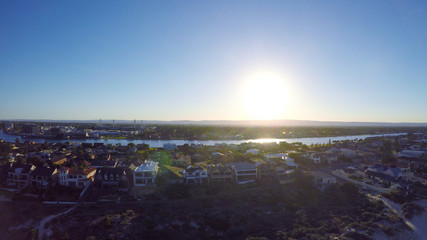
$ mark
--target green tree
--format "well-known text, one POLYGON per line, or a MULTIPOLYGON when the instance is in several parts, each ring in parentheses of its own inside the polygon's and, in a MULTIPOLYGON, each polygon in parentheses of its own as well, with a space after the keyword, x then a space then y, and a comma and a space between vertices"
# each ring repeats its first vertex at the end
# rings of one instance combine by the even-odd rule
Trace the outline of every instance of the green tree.
POLYGON ((392 145, 390 141, 384 141, 382 149, 382 163, 386 163, 391 162, 394 160, 392 149, 392 145))

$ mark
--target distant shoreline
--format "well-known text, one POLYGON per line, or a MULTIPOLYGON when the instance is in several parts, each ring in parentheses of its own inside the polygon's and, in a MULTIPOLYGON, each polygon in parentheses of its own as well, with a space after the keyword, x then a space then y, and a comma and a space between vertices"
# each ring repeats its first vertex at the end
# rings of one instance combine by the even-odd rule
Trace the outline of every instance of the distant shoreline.
MULTIPOLYGON (((61 138, 38 135, 13 134, 4 131, 0 131, 4 134, 11 136, 15 136, 20 137, 23 139, 38 139, 54 141, 75 140, 83 141, 86 140, 101 140, 99 141, 108 140, 126 140, 130 141, 134 140, 141 141, 157 141, 155 140, 164 141, 171 141, 175 140, 184 141, 222 141, 220 140, 229 141, 243 141, 254 140, 254 138, 226 138, 204 139, 197 139, 175 138, 162 138, 148 139, 128 137, 97 137, 75 138, 61 138)), ((329 136, 301 136, 277 137, 261 137, 255 139, 284 139, 282 140, 289 139, 294 139, 317 138, 327 138, 346 137, 353 136, 355 137, 360 136, 375 135, 380 136, 402 134, 408 134, 406 133, 365 133, 361 134, 354 134, 348 135, 345 134, 329 136)))

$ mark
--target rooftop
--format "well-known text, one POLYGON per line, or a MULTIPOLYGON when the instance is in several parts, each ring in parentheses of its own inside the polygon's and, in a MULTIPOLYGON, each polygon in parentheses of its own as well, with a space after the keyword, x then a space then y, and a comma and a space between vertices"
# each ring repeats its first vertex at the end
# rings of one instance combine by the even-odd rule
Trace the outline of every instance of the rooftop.
POLYGON ((145 163, 137 167, 134 171, 137 172, 152 171, 156 171, 158 166, 158 162, 148 161, 145 162, 145 163))

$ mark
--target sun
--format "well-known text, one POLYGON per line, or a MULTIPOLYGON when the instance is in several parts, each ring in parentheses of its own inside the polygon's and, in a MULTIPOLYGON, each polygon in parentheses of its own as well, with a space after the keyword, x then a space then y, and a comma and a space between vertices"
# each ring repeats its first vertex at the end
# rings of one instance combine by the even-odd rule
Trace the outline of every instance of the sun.
POLYGON ((244 101, 247 114, 250 119, 255 120, 274 120, 283 119, 286 113, 287 96, 286 91, 285 80, 281 74, 270 71, 258 71, 247 78, 244 85, 245 90, 244 95, 245 93, 244 101))

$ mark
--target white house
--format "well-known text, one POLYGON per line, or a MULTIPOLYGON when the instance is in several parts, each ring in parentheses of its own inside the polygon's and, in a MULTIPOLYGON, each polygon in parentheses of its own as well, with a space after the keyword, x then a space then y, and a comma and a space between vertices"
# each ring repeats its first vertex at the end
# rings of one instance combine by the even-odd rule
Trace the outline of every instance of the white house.
POLYGON ((258 155, 259 153, 259 149, 250 149, 246 151, 245 154, 247 154, 258 155))
POLYGON ((208 175, 207 170, 200 166, 189 165, 186 169, 183 170, 183 176, 185 185, 186 184, 203 184, 208 182, 208 175))
POLYGON ((312 163, 319 164, 321 163, 321 154, 317 153, 310 153, 312 154, 308 154, 308 158, 309 158, 314 162, 312 163))
POLYGON ((158 166, 158 162, 149 161, 145 161, 145 163, 136 168, 133 173, 134 177, 134 186, 140 186, 155 185, 155 179, 159 168, 158 166))
POLYGON ((8 172, 7 185, 16 188, 20 188, 25 186, 29 183, 31 176, 32 171, 34 171, 35 167, 36 166, 30 165, 12 164, 9 168, 8 172))
POLYGON ((284 161, 287 166, 293 168, 297 168, 298 166, 298 165, 294 163, 294 159, 290 158, 287 153, 279 153, 275 154, 271 154, 264 156, 266 157, 266 161, 269 162, 274 159, 280 159, 284 161))
POLYGON ((255 165, 256 164, 238 163, 234 163, 230 164, 234 172, 235 177, 238 184, 243 184, 256 181, 257 175, 257 169, 255 165))
POLYGON ((59 178, 59 184, 63 186, 81 188, 83 188, 87 186, 92 182, 94 181, 94 177, 96 172, 96 168, 94 167, 87 168, 83 170, 76 169, 64 167, 60 169, 58 174, 59 178))

